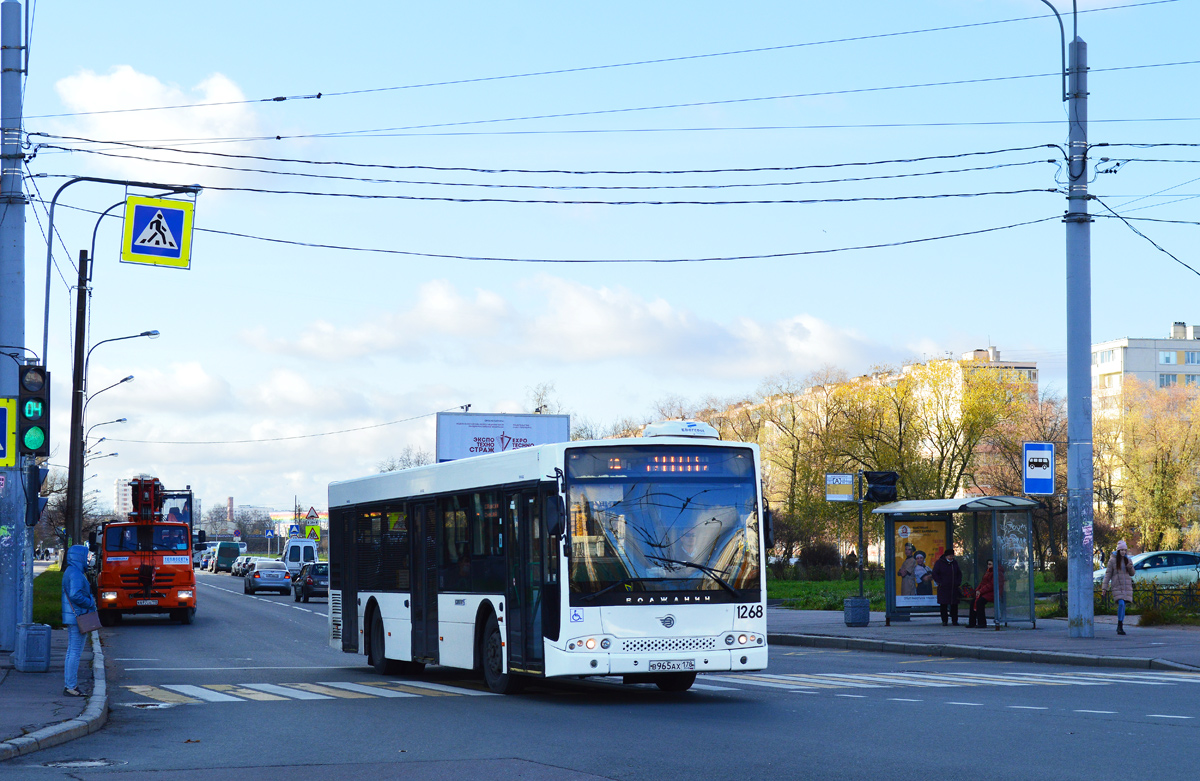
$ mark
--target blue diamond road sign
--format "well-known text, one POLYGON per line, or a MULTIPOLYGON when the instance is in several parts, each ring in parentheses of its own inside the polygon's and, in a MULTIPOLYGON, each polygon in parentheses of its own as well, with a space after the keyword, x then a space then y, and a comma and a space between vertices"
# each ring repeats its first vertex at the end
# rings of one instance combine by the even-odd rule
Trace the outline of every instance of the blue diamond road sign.
POLYGON ((1053 443, 1035 442, 1028 442, 1023 444, 1023 456, 1024 494, 1029 495, 1053 495, 1055 491, 1055 478, 1054 449, 1053 443))

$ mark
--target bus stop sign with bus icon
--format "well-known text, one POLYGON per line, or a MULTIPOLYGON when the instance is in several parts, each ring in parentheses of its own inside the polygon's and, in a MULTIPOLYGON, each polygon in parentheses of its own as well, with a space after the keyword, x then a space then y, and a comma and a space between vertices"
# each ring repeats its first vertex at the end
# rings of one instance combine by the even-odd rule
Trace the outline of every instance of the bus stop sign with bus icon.
POLYGON ((1034 496, 1043 495, 1047 496, 1055 494, 1055 479, 1054 444, 1046 442, 1026 442, 1023 446, 1023 491, 1025 495, 1034 496))

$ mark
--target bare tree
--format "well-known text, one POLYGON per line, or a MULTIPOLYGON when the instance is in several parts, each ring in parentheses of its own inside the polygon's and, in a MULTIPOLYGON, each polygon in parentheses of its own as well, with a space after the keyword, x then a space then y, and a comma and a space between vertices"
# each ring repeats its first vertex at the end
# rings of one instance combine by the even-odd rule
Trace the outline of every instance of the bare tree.
POLYGON ((377 464, 378 473, 391 472, 414 467, 432 464, 434 460, 433 454, 425 450, 408 444, 398 457, 394 456, 385 459, 377 464))

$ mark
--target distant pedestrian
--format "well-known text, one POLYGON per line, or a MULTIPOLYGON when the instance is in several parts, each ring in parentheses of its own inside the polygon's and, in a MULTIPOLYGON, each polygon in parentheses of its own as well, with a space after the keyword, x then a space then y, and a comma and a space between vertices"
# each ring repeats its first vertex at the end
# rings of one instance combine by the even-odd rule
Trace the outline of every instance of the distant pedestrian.
POLYGON ((858 558, 855 551, 851 550, 845 558, 845 568, 855 570, 858 568, 858 558))
POLYGON ((68 630, 68 647, 64 668, 64 695, 77 697, 85 695, 78 688, 78 672, 84 636, 79 631, 77 619, 78 615, 96 610, 96 603, 92 595, 85 571, 88 554, 87 545, 73 545, 66 552, 66 567, 63 573, 61 606, 62 622, 68 630))
POLYGON ((948 619, 952 620, 954 626, 959 626, 959 601, 961 596, 962 572, 956 559, 953 547, 948 547, 942 555, 934 564, 932 571, 934 581, 937 587, 937 597, 943 626, 948 625, 948 619))
POLYGON ((1131 602, 1133 598, 1133 579, 1134 569, 1132 563, 1127 554, 1127 546, 1124 540, 1120 540, 1108 563, 1102 584, 1102 595, 1111 589, 1113 596, 1117 603, 1118 619, 1117 635, 1125 635, 1123 624, 1127 602, 1131 602))

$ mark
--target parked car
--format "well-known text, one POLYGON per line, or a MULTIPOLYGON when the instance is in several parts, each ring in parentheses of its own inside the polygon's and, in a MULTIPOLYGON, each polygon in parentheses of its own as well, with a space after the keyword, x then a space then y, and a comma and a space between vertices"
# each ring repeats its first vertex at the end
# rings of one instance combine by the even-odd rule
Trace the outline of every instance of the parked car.
POLYGON ((216 549, 211 549, 201 552, 199 566, 201 570, 210 571, 211 561, 216 549))
POLYGON ((329 564, 324 562, 305 564, 292 580, 292 589, 294 601, 307 603, 311 597, 328 597, 329 569, 329 564))
POLYGON ((302 566, 307 563, 315 562, 318 558, 316 540, 304 538, 289 538, 285 543, 280 560, 284 562, 289 570, 293 575, 298 573, 302 566))
POLYGON ((253 557, 246 555, 237 557, 234 562, 231 569, 231 575, 237 577, 244 576, 246 567, 253 557))
POLYGON ((243 578, 245 594, 252 594, 262 590, 276 591, 281 594, 286 595, 291 589, 291 582, 287 568, 281 561, 259 560, 251 563, 243 578))
MULTIPOLYGON (((1200 554, 1183 551, 1153 551, 1130 556, 1134 569, 1133 583, 1154 583, 1158 585, 1190 585, 1200 582, 1200 554)), ((1098 584, 1102 583, 1106 568, 1094 570, 1094 583, 1098 584)))

